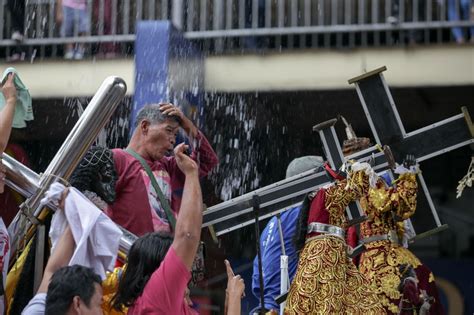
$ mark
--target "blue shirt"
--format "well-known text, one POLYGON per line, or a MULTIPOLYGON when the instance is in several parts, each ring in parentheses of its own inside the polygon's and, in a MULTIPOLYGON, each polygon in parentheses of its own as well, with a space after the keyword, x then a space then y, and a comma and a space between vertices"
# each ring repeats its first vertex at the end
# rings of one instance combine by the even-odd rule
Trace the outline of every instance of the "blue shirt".
MULTIPOLYGON (((275 298, 280 295, 280 256, 282 255, 281 244, 279 233, 277 217, 273 217, 268 223, 261 235, 260 240, 260 244, 262 259, 262 265, 264 289, 264 300, 265 308, 279 310, 279 305, 275 302, 275 298)), ((289 209, 281 214, 281 224, 286 254, 288 257, 288 271, 290 280, 290 284, 296 272, 298 260, 298 257, 293 242, 293 238, 296 232, 297 223, 300 210, 300 206, 289 209)), ((253 265, 252 286, 252 291, 255 296, 260 301, 259 269, 258 266, 258 257, 255 257, 253 265)))

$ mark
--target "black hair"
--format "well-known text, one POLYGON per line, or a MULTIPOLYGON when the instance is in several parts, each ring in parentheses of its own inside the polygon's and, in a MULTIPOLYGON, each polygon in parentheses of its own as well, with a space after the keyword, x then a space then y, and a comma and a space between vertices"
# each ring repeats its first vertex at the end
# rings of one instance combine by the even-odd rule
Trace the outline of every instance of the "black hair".
POLYGON ((297 225, 295 234, 293 240, 294 245, 297 252, 301 250, 304 246, 306 239, 307 232, 308 228, 308 222, 309 212, 312 200, 310 192, 304 197, 298 218, 296 222, 297 225))
POLYGON ((126 266, 118 287, 117 291, 111 302, 114 309, 122 311, 123 307, 129 307, 133 305, 137 298, 141 296, 144 288, 153 273, 159 268, 167 253, 172 243, 173 239, 170 235, 158 232, 149 233, 139 238, 132 246, 129 252, 126 266))
POLYGON ((45 314, 48 315, 59 315, 66 314, 70 307, 75 296, 79 296, 88 308, 90 305, 91 299, 94 294, 96 289, 94 284, 98 284, 101 285, 101 278, 90 268, 78 265, 73 265, 60 268, 54 273, 48 286, 46 301, 45 314))
POLYGON ((74 171, 70 179, 70 184, 82 192, 90 191, 95 193, 105 201, 109 203, 114 201, 110 199, 115 199, 115 196, 105 196, 103 192, 97 190, 94 185, 100 180, 100 177, 103 173, 104 168, 109 162, 112 167, 111 173, 112 179, 112 186, 111 191, 114 191, 116 182, 118 177, 114 166, 113 153, 110 149, 100 146, 94 146, 88 150, 81 162, 74 171))
POLYGON ((150 121, 150 123, 160 123, 168 119, 174 120, 175 121, 179 123, 181 123, 181 121, 178 116, 172 115, 166 115, 161 112, 160 108, 160 104, 148 104, 143 107, 140 110, 137 115, 135 123, 135 128, 139 125, 142 120, 146 119, 150 121))

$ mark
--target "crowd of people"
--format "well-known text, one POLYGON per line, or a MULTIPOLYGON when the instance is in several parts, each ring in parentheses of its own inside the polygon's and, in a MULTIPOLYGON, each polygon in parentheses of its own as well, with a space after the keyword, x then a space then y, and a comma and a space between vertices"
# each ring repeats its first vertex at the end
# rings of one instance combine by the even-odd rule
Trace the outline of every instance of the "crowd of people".
MULTIPOLYGON (((96 203, 74 188, 67 188, 58 183, 48 191, 49 201, 58 206, 51 225, 52 252, 47 263, 41 283, 34 297, 23 310, 23 314, 96 314, 117 312, 121 314, 197 314, 189 297, 188 284, 191 278, 191 271, 200 242, 203 206, 200 181, 218 162, 217 157, 204 135, 177 107, 171 104, 153 104, 144 107, 138 114, 136 128, 127 149, 95 150, 84 158, 82 166, 94 166, 103 160, 105 169, 114 163, 112 170, 100 170, 97 181, 86 187, 111 204, 102 210, 94 209, 96 203), (96 257, 105 255, 99 244, 112 232, 103 228, 113 221, 139 237, 133 244, 116 285, 115 292, 108 306, 103 305, 102 282, 113 274, 103 274, 104 267, 110 267, 110 259, 105 263, 96 257), (88 220, 82 230, 73 219, 78 212, 78 207, 82 216, 89 216, 89 212, 99 211, 102 219, 88 220), (181 127, 189 137, 189 144, 182 143, 175 146, 176 137, 181 127), (67 228, 56 229, 58 217, 63 217, 67 228), (112 184, 117 189, 111 194, 106 188, 112 184), (53 242, 53 230, 62 234, 53 242), (97 255, 90 255, 90 247, 96 247, 97 255), (85 263, 70 265, 72 261, 85 263), (100 225, 97 230, 90 225, 100 225)), ((14 74, 9 74, 1 89, 5 104, 0 113, 1 148, 3 152, 9 139, 17 100, 17 93, 14 82, 14 74)), ((245 286, 241 277, 234 274, 229 262, 225 261, 228 277, 225 306, 227 314, 240 314, 240 305, 245 286)), ((115 240, 107 240, 118 251, 117 235, 113 234, 115 240)), ((5 169, 2 164, 0 179, 3 188, 5 177, 5 169)), ((4 270, 8 267, 8 262, 4 262, 4 270)))
MULTIPOLYGON (((119 22, 119 18, 114 19, 113 1, 109 0, 95 0, 90 3, 85 0, 56 0, 51 3, 55 6, 54 20, 47 23, 54 23, 62 37, 75 37, 89 35, 113 35, 114 30, 134 28, 133 23, 126 26, 119 22)), ((395 0, 391 2, 390 13, 385 12, 386 8, 382 5, 379 5, 380 16, 386 16, 386 22, 395 25, 404 22, 428 22, 436 20, 445 21, 468 21, 473 19, 473 5, 471 0, 433 0, 430 6, 437 16, 428 16, 426 0, 417 1, 415 5, 408 1, 395 0)), ((11 33, 7 35, 19 44, 11 49, 10 61, 25 60, 25 52, 21 44, 27 33, 25 26, 26 0, 7 0, 8 6, 11 17, 11 33)), ((269 10, 265 1, 259 0, 253 5, 253 1, 245 0, 245 27, 267 27, 273 23, 265 20, 265 12, 270 12, 273 17, 279 16, 278 9, 273 5, 269 10), (252 16, 256 13, 257 17, 252 16)), ((69 60, 80 60, 84 58, 88 46, 83 43, 68 42, 64 46, 63 58, 69 60)), ((463 27, 457 26, 450 29, 455 42, 462 44, 469 41, 474 42, 474 27, 463 27)), ((120 51, 119 44, 111 42, 100 42, 94 50, 94 55, 107 58, 115 57, 120 51)), ((244 37, 243 46, 248 49, 264 48, 266 39, 257 37, 244 37)), ((398 41, 413 43, 422 41, 421 36, 422 32, 412 29, 407 31, 406 38, 393 38, 398 41)), ((334 23, 333 18, 332 7, 327 5, 325 10, 316 17, 324 19, 317 24, 334 23)), ((335 16, 340 23, 344 23, 344 3, 340 0, 333 0, 334 6, 339 9, 335 16)), ((379 23, 380 21, 371 21, 372 10, 368 5, 359 9, 354 3, 353 12, 366 10, 364 23, 379 23)), ((133 20, 133 15, 128 12, 123 12, 131 16, 125 20, 133 20)), ((193 10, 192 4, 185 4, 184 7, 193 10)), ((134 8, 134 2, 130 1, 127 7, 134 8)), ((136 11, 136 16, 142 16, 142 12, 136 11)), ((155 13, 148 13, 154 19, 155 13)))
MULTIPOLYGON (((40 284, 34 295, 21 314, 198 314, 199 310, 189 296, 189 288, 194 272, 198 272, 202 263, 198 261, 203 213, 203 198, 199 181, 218 165, 218 157, 204 135, 178 107, 169 103, 144 105, 137 115, 135 128, 127 147, 111 149, 94 147, 89 150, 71 178, 71 188, 58 182, 51 185, 42 203, 55 205, 50 231, 52 249, 40 284), (125 265, 117 260, 120 236, 126 232, 137 236, 126 256, 125 265), (187 141, 176 145, 176 138, 181 129, 187 134, 187 141)), ((253 313, 278 312, 280 302, 276 301, 280 286, 279 257, 284 254, 289 257, 288 279, 290 284, 286 299, 285 314, 443 314, 433 275, 405 246, 406 228, 405 221, 415 213, 417 188, 415 160, 409 156, 402 165, 392 164, 397 180, 376 175, 368 163, 348 163, 347 174, 331 170, 321 157, 311 156, 295 159, 288 167, 287 178, 312 169, 325 170, 331 180, 329 184, 307 195, 301 206, 289 210, 271 221, 261 235, 262 261, 255 259, 252 289, 257 297, 264 296, 263 303, 253 313), (351 257, 355 228, 349 227, 345 211, 349 203, 358 200, 369 219, 360 225, 360 243, 366 248, 359 258, 351 257)), ((18 100, 16 73, 7 74, 1 86, 2 106, 0 110, 0 152, 4 151, 10 136, 18 100)), ((226 259, 227 283, 224 314, 240 314, 245 285, 241 276, 235 275, 230 264, 226 259)), ((8 266, 8 232, 0 217, 0 260, 3 290, 8 266)), ((357 146, 346 141, 343 153, 352 154, 351 148, 364 149, 360 144, 369 142, 356 140, 357 146)), ((0 160, 0 193, 3 192, 6 169, 0 160)), ((4 313, 9 304, 3 298, 0 313, 4 313)))
MULTIPOLYGON (((101 35, 108 35, 112 34, 112 0, 93 1, 92 6, 92 20, 95 21, 95 25, 100 25, 97 29, 93 28, 91 18, 89 14, 87 0, 56 0, 51 3, 54 5, 54 20, 49 22, 54 23, 61 37, 76 37, 85 36, 94 32, 101 35)), ((25 25, 27 5, 28 2, 24 0, 8 0, 7 3, 11 18, 11 31, 10 38, 18 43, 13 48, 8 60, 13 61, 25 60, 26 53, 22 43, 27 34, 27 29, 25 25)), ((84 58, 86 51, 86 45, 82 43, 67 42, 64 46, 63 58, 67 60, 80 60, 84 58)), ((95 53, 98 57, 109 58, 115 57, 119 50, 118 44, 110 42, 99 43, 95 53)))

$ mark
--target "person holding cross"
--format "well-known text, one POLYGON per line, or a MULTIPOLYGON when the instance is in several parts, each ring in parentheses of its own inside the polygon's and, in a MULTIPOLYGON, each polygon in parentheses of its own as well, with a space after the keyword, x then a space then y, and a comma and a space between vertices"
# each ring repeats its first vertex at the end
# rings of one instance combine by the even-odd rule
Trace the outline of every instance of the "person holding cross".
MULTIPOLYGON (((363 245, 366 250, 359 257, 359 270, 377 290, 377 297, 388 314, 400 314, 400 303, 403 293, 399 289, 399 284, 402 278, 400 271, 400 266, 409 265, 414 269, 419 280, 421 289, 429 296, 433 298, 431 314, 445 314, 440 302, 439 295, 434 281, 434 277, 429 268, 422 264, 417 257, 400 243, 407 243, 407 220, 415 213, 417 201, 417 193, 418 189, 416 175, 418 169, 414 155, 407 155, 401 166, 397 164, 389 147, 385 145, 383 151, 390 168, 399 176, 396 180, 392 180, 392 176, 387 172, 380 174, 374 186, 370 187, 367 193, 362 196, 359 201, 364 214, 369 218, 360 224, 360 238, 359 243, 363 245)), ((370 147, 370 139, 357 137, 351 125, 341 116, 346 128, 348 139, 344 140, 342 151, 345 157, 370 147)))
POLYGON ((336 182, 320 189, 307 196, 303 202, 298 221, 298 228, 295 237, 295 246, 300 255, 296 274, 291 284, 284 313, 287 314, 385 314, 384 310, 379 302, 374 288, 358 270, 347 254, 346 234, 347 224, 345 209, 351 201, 357 200, 366 193, 376 176, 369 164, 356 162, 351 165, 346 179, 328 167, 327 171, 335 177, 336 182))
POLYGON ((388 314, 400 314, 400 300, 403 294, 398 290, 398 285, 402 278, 399 268, 403 264, 411 265, 418 279, 420 289, 425 291, 433 300, 430 310, 427 314, 445 314, 440 302, 439 295, 431 270, 420 261, 411 251, 404 247, 403 242, 407 247, 406 232, 407 224, 405 220, 409 219, 416 211, 417 200, 417 187, 416 173, 418 169, 415 165, 414 157, 408 155, 403 164, 393 168, 398 177, 395 181, 388 176, 380 176, 375 187, 371 187, 368 193, 360 199, 360 205, 368 217, 367 221, 361 223, 360 230, 360 239, 359 243, 364 244, 365 249, 360 258, 359 269, 371 283, 377 287, 378 297, 388 314))

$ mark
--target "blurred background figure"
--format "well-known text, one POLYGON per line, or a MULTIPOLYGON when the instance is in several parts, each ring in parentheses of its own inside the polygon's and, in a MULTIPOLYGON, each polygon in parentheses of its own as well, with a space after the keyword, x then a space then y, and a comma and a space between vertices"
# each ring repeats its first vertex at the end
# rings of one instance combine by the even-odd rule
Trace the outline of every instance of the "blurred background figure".
POLYGON ((8 0, 7 2, 9 10, 11 14, 11 39, 17 42, 17 46, 13 47, 12 52, 9 58, 9 61, 13 61, 24 60, 26 54, 22 50, 20 44, 23 41, 25 29, 24 25, 25 19, 25 0, 8 0))
MULTIPOLYGON (((472 7, 474 4, 473 0, 448 0, 448 17, 450 21, 470 20, 472 7)), ((462 27, 452 27, 452 33, 457 43, 465 43, 468 37, 473 44, 474 42, 474 26, 470 26, 472 27, 467 28, 467 34, 464 33, 462 27)))
MULTIPOLYGON (((61 31, 62 37, 73 37, 86 35, 89 31, 90 24, 87 9, 87 0, 57 0, 56 17, 56 22, 62 25, 61 31)), ((66 43, 65 46, 64 59, 74 59, 79 60, 83 59, 85 51, 84 44, 82 43, 66 43)))
POLYGON ((12 18, 12 32, 11 39, 20 42, 23 40, 24 32, 25 6, 25 0, 9 0, 7 2, 12 18))
MULTIPOLYGON (((97 26, 99 29, 101 24, 103 24, 103 29, 97 31, 97 34, 106 35, 112 35, 112 0, 94 0, 93 3, 93 7, 94 19, 97 26), (103 2, 103 11, 101 6, 103 2)), ((97 51, 96 56, 100 58, 112 58, 116 57, 119 50, 118 44, 111 42, 102 42, 97 45, 97 51)))

